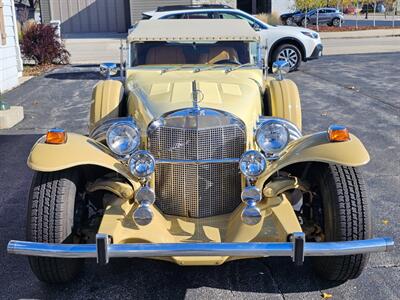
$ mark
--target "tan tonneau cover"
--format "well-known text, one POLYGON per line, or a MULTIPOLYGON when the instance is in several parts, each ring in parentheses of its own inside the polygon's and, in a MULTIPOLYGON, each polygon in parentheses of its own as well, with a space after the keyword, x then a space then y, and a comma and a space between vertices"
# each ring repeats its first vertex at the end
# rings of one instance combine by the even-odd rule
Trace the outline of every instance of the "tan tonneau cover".
POLYGON ((128 36, 128 41, 131 42, 156 41, 214 41, 259 41, 259 34, 244 20, 226 20, 214 19, 164 20, 144 20, 137 23, 136 27, 132 30, 128 36))

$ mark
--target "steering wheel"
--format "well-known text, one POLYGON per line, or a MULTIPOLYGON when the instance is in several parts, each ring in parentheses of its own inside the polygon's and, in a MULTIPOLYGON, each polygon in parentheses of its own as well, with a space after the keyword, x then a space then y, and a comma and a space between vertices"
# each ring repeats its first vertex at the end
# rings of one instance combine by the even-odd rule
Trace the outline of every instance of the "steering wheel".
POLYGON ((214 64, 229 64, 242 65, 238 62, 230 59, 225 59, 221 60, 214 62, 214 64))

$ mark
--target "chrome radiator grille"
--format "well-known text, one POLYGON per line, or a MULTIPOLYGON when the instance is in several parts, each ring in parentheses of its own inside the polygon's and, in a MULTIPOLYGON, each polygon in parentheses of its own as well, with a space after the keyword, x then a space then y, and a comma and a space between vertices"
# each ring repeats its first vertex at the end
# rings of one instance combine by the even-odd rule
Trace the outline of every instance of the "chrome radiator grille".
MULTIPOLYGON (((195 121, 192 116, 185 119, 184 126, 169 126, 165 124, 156 127, 149 134, 149 150, 158 160, 183 160, 200 161, 200 163, 177 162, 173 163, 160 163, 156 165, 155 179, 156 205, 166 214, 190 217, 205 217, 232 212, 240 204, 241 178, 238 168, 238 163, 201 163, 202 160, 233 158, 239 158, 245 149, 246 137, 245 130, 236 122, 227 123, 222 121, 214 122, 208 117, 197 116, 195 121)), ((213 119, 219 116, 212 116, 213 119)))

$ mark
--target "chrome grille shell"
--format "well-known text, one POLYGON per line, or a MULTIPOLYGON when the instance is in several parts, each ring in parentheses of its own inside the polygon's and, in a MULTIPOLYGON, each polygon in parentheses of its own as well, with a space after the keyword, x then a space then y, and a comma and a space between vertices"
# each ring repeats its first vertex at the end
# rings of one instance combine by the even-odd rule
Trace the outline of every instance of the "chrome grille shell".
POLYGON ((246 140, 246 132, 244 123, 239 119, 225 112, 209 109, 202 109, 198 112, 194 112, 191 108, 170 113, 151 123, 148 130, 148 144, 149 150, 154 156, 158 162, 156 167, 155 178, 156 205, 166 214, 197 218, 217 215, 231 212, 240 204, 241 178, 238 167, 238 160, 245 150, 246 140))

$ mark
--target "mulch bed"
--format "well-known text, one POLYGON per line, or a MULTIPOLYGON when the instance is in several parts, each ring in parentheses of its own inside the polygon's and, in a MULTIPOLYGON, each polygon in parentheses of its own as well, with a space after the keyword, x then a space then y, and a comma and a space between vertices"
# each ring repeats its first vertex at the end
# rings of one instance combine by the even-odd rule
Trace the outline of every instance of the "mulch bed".
MULTIPOLYGON (((389 30, 394 28, 396 29, 400 28, 399 26, 392 27, 384 26, 360 26, 357 28, 354 26, 347 26, 343 25, 342 27, 324 26, 319 26, 319 32, 340 32, 351 31, 370 30, 385 29, 389 30)), ((317 31, 317 26, 307 26, 307 28, 317 31)))
POLYGON ((24 65, 23 70, 23 76, 38 76, 42 74, 50 71, 56 68, 60 67, 60 65, 50 64, 45 64, 43 65, 24 65))

